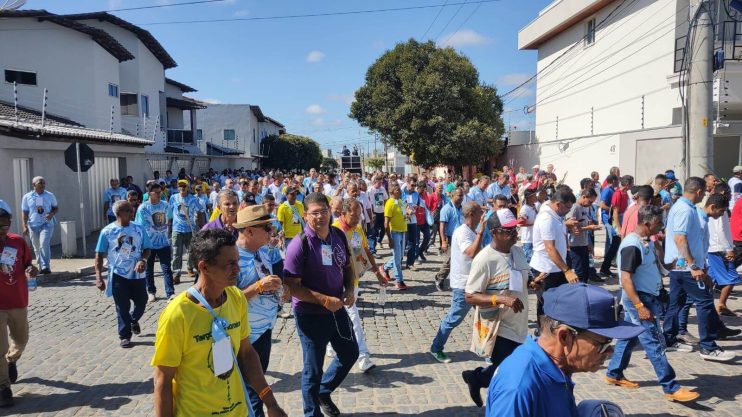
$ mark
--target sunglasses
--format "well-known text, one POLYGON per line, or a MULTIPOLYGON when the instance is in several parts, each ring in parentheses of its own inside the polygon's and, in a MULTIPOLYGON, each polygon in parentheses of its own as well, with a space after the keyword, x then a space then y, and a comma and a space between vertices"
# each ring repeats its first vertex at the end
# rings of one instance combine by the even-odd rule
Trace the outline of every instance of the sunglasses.
POLYGON ((274 228, 273 224, 270 223, 262 225, 256 226, 255 227, 255 228, 262 229, 266 232, 269 232, 273 230, 274 228))
POLYGON ((517 229, 515 228, 495 228, 494 231, 500 233, 510 235, 517 233, 517 229))

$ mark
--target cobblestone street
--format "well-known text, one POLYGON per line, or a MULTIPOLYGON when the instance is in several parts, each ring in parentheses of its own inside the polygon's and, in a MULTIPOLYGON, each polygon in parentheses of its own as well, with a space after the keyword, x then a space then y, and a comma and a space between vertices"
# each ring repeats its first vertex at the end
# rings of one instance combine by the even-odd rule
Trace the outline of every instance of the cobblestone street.
MULTIPOLYGON (((13 388, 17 405, 9 410, 17 415, 62 416, 91 416, 95 415, 152 416, 152 370, 148 364, 152 356, 156 321, 166 301, 160 300, 148 307, 142 322, 142 335, 134 338, 135 346, 130 350, 119 349, 115 325, 115 313, 112 301, 100 295, 93 285, 93 277, 47 284, 31 294, 30 303, 31 338, 27 349, 19 364, 19 381, 13 388)), ((390 290, 390 300, 383 308, 376 303, 376 287, 364 281, 359 303, 372 357, 378 366, 368 374, 362 374, 356 368, 333 396, 344 415, 367 416, 415 415, 419 417, 446 416, 482 416, 484 411, 473 406, 460 376, 461 371, 484 365, 469 351, 471 318, 452 333, 446 348, 454 362, 438 365, 428 353, 429 345, 449 304, 450 292, 436 292, 432 277, 442 258, 430 255, 430 260, 416 271, 406 271, 410 291, 390 290)), ((740 416, 742 395, 741 358, 731 364, 720 364, 704 361, 695 353, 668 353, 682 385, 695 388, 703 394, 697 404, 687 406, 665 401, 652 369, 642 351, 636 351, 626 376, 641 383, 641 388, 631 391, 606 385, 602 382, 603 372, 579 375, 575 378, 577 399, 600 398, 618 402, 628 414, 636 416, 740 416)), ((273 352, 268 374, 280 403, 291 417, 301 415, 301 395, 299 389, 301 370, 301 350, 292 319, 279 319, 274 334, 273 352)), ((742 351, 740 339, 720 343, 730 350, 742 351)), ((733 295, 729 306, 740 313, 742 302, 733 295)), ((742 320, 725 318, 726 323, 737 328, 742 320)), ((183 292, 189 284, 183 283, 176 289, 183 292)), ((606 288, 617 290, 615 280, 606 288)), ((532 294, 531 319, 535 309, 532 294)))

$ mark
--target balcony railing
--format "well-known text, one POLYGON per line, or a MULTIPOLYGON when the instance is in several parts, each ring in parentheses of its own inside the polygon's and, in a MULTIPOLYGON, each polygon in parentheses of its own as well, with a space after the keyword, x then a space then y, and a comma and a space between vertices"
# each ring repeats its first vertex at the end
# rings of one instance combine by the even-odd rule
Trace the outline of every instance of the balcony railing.
POLYGON ((167 129, 167 140, 168 144, 194 144, 193 131, 189 130, 173 129, 167 129))

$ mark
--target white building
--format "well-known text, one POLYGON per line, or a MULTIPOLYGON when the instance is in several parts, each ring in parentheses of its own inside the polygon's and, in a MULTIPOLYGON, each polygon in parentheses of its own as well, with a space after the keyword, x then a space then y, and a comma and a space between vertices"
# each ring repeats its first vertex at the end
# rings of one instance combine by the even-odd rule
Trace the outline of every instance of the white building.
POLYGON ((197 135, 202 153, 209 155, 223 155, 231 157, 223 160, 214 167, 215 169, 234 168, 257 169, 260 165, 259 159, 267 155, 267 150, 261 147, 262 140, 267 137, 286 133, 284 125, 272 118, 265 116, 259 106, 246 104, 210 104, 206 109, 200 109, 196 112, 199 123, 197 135))
MULTIPOLYGON (((688 0, 625 1, 589 0, 557 0, 544 9, 537 17, 519 32, 519 49, 538 51, 535 103, 530 107, 535 113, 536 136, 529 143, 509 146, 505 159, 519 166, 553 163, 560 177, 566 173, 566 183, 575 185, 595 169, 605 176, 610 166, 619 166, 624 174, 634 174, 638 183, 645 183, 658 172, 673 168, 679 176, 683 176, 682 110, 679 90, 679 72, 691 8, 688 0)), ((714 131, 715 171, 726 177, 742 155, 742 96, 742 67, 729 39, 740 35, 740 24, 727 25, 725 44, 723 26, 719 25, 717 47, 727 50, 725 66, 715 74, 715 87, 722 86, 722 104, 718 108, 714 131)), ((527 85, 511 94, 511 99, 526 91, 527 85)), ((719 14, 723 21, 729 20, 723 10, 719 14)))

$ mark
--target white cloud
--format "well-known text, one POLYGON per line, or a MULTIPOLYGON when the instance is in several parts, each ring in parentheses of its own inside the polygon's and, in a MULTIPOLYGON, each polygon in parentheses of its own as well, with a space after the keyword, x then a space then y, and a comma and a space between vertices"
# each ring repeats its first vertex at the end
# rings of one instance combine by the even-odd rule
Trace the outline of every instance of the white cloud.
POLYGON ((238 10, 234 12, 232 16, 235 17, 245 17, 249 15, 249 12, 250 11, 242 9, 244 10, 238 10))
POLYGON ((311 105, 310 105, 305 109, 306 113, 311 114, 321 114, 325 112, 325 109, 318 104, 313 104, 311 105))
POLYGON ((310 63, 317 63, 323 60, 326 56, 323 52, 315 50, 308 53, 307 58, 306 56, 306 61, 310 63))
POLYGON ((485 45, 491 43, 493 40, 470 29, 463 29, 451 34, 446 35, 442 37, 443 41, 438 43, 438 46, 443 47, 451 47, 458 48, 473 45, 485 45))
POLYGON ((330 101, 339 101, 344 103, 348 105, 352 104, 355 100, 355 98, 353 94, 340 94, 332 93, 334 94, 329 94, 326 98, 330 101))
POLYGON ((532 76, 531 74, 523 73, 511 73, 503 76, 499 78, 497 83, 500 85, 510 86, 514 86, 519 85, 529 80, 532 76))
POLYGON ((223 101, 213 98, 207 98, 203 99, 198 99, 208 104, 222 104, 223 102, 223 101))

